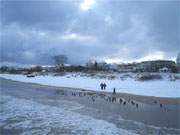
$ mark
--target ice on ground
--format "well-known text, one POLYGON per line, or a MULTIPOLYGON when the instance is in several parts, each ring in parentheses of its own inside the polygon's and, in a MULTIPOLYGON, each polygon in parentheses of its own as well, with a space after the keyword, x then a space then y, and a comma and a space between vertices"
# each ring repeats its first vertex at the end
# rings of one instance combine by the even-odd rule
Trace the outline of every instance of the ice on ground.
MULTIPOLYGON (((16 131, 20 130, 20 131, 22 135, 39 134, 69 134, 69 135, 73 134, 84 135, 84 134, 91 135, 100 135, 104 134, 111 135, 117 134, 116 135, 132 135, 136 134, 124 129, 118 128, 113 124, 110 123, 103 120, 94 119, 94 118, 87 116, 65 109, 62 106, 61 108, 53 106, 41 104, 36 102, 24 99, 20 99, 9 96, 2 96, 1 98, 0 119, 0 125, 1 129, 6 130, 12 130, 12 129, 16 131)), ((72 104, 72 106, 73 106, 77 104, 72 104)), ((70 107, 68 103, 69 108, 71 108, 71 105, 70 107)))
POLYGON ((22 75, 21 75, 20 75, 0 74, 0 77, 7 78, 5 79, 10 79, 23 82, 39 83, 39 84, 55 86, 66 87, 79 88, 93 90, 97 91, 101 91, 100 88, 100 83, 104 81, 107 85, 107 87, 106 91, 112 92, 113 88, 117 88, 116 89, 117 92, 128 93, 140 95, 152 96, 161 97, 180 97, 180 82, 178 81, 159 80, 151 81, 146 81, 140 82, 142 81, 136 81, 132 79, 120 80, 122 79, 116 79, 112 80, 106 79, 93 78, 89 77, 75 76, 70 77, 66 76, 50 76, 52 75, 44 76, 38 76, 31 78, 27 78, 26 76, 22 75))

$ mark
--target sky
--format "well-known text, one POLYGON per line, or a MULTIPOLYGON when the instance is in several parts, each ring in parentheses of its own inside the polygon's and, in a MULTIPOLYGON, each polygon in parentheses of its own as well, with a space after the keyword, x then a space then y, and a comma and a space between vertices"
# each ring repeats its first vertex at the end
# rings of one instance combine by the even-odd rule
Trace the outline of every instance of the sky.
POLYGON ((25 64, 53 64, 52 56, 62 54, 68 56, 68 63, 75 64, 83 64, 90 60, 105 61, 109 63, 116 62, 116 63, 125 62, 139 61, 163 59, 175 59, 180 49, 180 45, 179 41, 180 37, 180 0, 95 0, 0 0, 0 48, 1 53, 0 62, 5 62, 25 64))

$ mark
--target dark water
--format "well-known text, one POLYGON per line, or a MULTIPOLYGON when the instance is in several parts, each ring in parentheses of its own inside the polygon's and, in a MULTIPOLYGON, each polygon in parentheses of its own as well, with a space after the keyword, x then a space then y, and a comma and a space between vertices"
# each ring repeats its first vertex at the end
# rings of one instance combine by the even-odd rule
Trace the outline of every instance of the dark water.
MULTIPOLYGON (((19 135, 19 134, 26 135, 36 134, 37 135, 47 134, 76 135, 122 135, 145 134, 152 134, 157 135, 157 134, 161 135, 168 134, 178 134, 178 130, 174 129, 159 128, 142 124, 137 122, 124 120, 120 116, 117 124, 113 124, 103 120, 99 120, 85 115, 83 115, 74 111, 85 107, 77 103, 64 100, 59 100, 59 106, 46 105, 41 103, 30 100, 17 98, 10 96, 1 96, 1 100, 0 102, 1 106, 0 113, 0 120, 1 134, 8 135, 8 134, 19 135)), ((48 98, 46 102, 52 102, 48 98)))
POLYGON ((83 135, 87 134, 92 135, 98 134, 96 135, 105 134, 109 135, 114 134, 133 134, 133 133, 123 129, 116 127, 115 125, 102 120, 98 120, 72 111, 84 107, 79 104, 71 102, 65 101, 60 101, 61 107, 57 107, 46 105, 40 104, 30 100, 14 98, 10 96, 2 96, 1 101, 0 120, 1 132, 4 134, 11 134, 13 131, 13 134, 21 134, 25 135, 36 134, 72 134, 83 135))

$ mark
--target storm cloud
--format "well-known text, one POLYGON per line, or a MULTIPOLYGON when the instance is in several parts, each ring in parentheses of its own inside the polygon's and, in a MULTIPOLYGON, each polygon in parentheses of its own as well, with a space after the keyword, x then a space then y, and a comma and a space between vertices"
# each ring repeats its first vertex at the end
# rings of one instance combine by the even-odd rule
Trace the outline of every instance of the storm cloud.
POLYGON ((0 6, 1 14, 0 18, 1 20, 0 34, 1 38, 0 42, 1 56, 1 62, 12 62, 26 64, 53 64, 52 57, 58 54, 63 54, 68 56, 69 63, 78 64, 84 63, 91 59, 101 60, 105 60, 109 62, 119 62, 154 59, 171 59, 175 58, 180 48, 179 39, 179 22, 180 17, 179 12, 180 2, 175 0, 170 1, 166 0, 139 1, 133 0, 129 1, 121 0, 110 0, 106 1, 102 0, 45 0, 36 1, 32 0, 24 1, 20 0, 10 1, 1 0, 0 6))

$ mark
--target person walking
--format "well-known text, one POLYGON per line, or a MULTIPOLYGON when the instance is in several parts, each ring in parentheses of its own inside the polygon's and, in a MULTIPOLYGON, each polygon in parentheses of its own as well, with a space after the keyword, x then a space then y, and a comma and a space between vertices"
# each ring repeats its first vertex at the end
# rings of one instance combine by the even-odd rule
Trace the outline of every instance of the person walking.
POLYGON ((106 85, 107 87, 106 83, 102 84, 104 85, 104 90, 106 90, 106 85))
POLYGON ((104 87, 104 84, 102 83, 100 85, 102 91, 104 87))
POLYGON ((116 90, 117 89, 113 88, 113 94, 116 94, 116 90))

